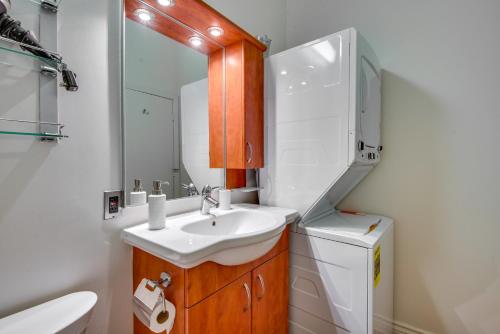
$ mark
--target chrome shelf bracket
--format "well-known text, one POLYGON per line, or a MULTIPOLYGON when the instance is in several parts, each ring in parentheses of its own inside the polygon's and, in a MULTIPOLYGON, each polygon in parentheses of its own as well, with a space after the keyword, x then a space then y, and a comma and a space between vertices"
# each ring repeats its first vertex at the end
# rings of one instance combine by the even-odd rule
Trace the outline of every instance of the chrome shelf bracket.
MULTIPOLYGON (((59 124, 58 99, 58 90, 59 88, 57 76, 57 70, 47 65, 41 65, 40 86, 39 107, 40 133, 58 133, 61 129, 56 125, 42 123, 50 123, 59 124)), ((41 5, 39 25, 39 38, 42 45, 50 50, 58 50, 57 39, 58 32, 57 28, 58 24, 58 0, 42 0, 41 5)), ((60 138, 54 137, 41 137, 41 141, 58 142, 60 138)))

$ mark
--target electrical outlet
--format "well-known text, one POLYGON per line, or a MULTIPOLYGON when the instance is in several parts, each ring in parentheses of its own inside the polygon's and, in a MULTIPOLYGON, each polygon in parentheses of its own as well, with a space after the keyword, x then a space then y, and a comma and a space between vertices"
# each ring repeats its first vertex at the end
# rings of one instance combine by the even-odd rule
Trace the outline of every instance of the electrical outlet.
POLYGON ((107 220, 114 218, 119 214, 123 199, 123 192, 121 191, 105 191, 104 194, 104 219, 107 220))

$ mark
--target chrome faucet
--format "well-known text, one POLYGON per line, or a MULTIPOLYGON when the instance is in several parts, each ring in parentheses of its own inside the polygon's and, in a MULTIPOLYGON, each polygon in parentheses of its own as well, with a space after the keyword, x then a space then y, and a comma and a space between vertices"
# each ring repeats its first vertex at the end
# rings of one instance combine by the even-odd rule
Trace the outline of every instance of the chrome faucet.
POLYGON ((195 196, 199 195, 199 193, 196 187, 193 183, 188 183, 190 184, 182 184, 182 188, 187 190, 187 196, 192 197, 190 196, 195 196))
POLYGON ((200 210, 202 215, 211 215, 210 210, 213 207, 217 207, 219 206, 219 202, 213 198, 212 197, 212 191, 216 189, 218 189, 218 187, 212 187, 209 185, 205 185, 202 190, 201 197, 201 208, 200 210))

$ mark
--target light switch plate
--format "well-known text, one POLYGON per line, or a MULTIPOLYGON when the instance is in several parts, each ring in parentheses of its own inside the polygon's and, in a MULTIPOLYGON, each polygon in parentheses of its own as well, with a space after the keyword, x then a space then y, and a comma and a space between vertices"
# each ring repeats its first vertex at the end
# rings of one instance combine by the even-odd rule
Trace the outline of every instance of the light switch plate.
POLYGON ((119 213, 123 202, 123 191, 105 191, 104 194, 104 219, 107 220, 115 218, 119 213))

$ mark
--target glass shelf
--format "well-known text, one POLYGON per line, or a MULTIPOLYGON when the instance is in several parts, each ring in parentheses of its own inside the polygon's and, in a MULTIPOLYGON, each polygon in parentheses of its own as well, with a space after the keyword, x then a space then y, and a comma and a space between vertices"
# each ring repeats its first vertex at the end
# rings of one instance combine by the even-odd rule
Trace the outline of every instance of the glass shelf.
POLYGON ((0 135, 10 135, 27 136, 40 137, 45 139, 49 139, 68 138, 68 136, 63 134, 61 130, 64 126, 63 124, 57 123, 37 121, 26 120, 22 120, 6 118, 0 118, 1 126, 4 130, 0 130, 0 135), (19 130, 18 125, 42 127, 43 126, 48 127, 46 126, 53 127, 49 129, 45 128, 43 130, 25 129, 19 130), (13 127, 14 124, 17 124, 17 127, 13 127), (50 132, 41 132, 43 131, 52 131, 50 132))
MULTIPOLYGON (((30 3, 37 6, 42 6, 42 1, 40 0, 24 0, 24 2, 30 3)), ((49 2, 55 5, 55 6, 59 6, 61 4, 62 0, 53 0, 49 2)))
POLYGON ((57 134, 41 133, 33 132, 27 132, 7 131, 1 131, 0 129, 0 135, 12 135, 31 136, 37 137, 54 138, 68 138, 68 136, 67 135, 57 134))
MULTIPOLYGON (((58 69, 62 64, 62 60, 57 60, 51 59, 44 57, 35 55, 27 51, 21 49, 18 43, 14 41, 4 38, 0 36, 0 50, 12 54, 20 55, 28 58, 36 60, 42 65, 46 65, 53 68, 58 69)), ((55 55, 61 57, 56 53, 51 51, 45 50, 47 53, 55 55)), ((16 63, 11 65, 16 66, 16 63)))
MULTIPOLYGON (((48 50, 42 47, 38 48, 0 36, 0 69, 2 73, 2 82, 8 82, 18 80, 27 80, 31 83, 39 76, 35 72, 54 79, 42 79, 43 87, 48 89, 42 90, 40 83, 39 110, 39 117, 42 121, 28 120, 0 117, 0 137, 16 136, 21 137, 33 137, 43 141, 56 142, 60 139, 69 137, 62 133, 63 124, 57 123, 58 118, 57 105, 54 101, 52 86, 57 89, 57 75, 65 66, 60 55, 56 52, 48 50), (34 55, 29 50, 37 50, 45 56, 34 55), (26 71, 34 72, 30 74, 26 71)), ((57 45, 52 43, 57 36, 57 12, 62 0, 17 0, 12 2, 12 7, 8 15, 22 22, 23 29, 35 31, 35 35, 41 35, 40 29, 46 38, 41 41, 41 45, 57 45)), ((24 112, 25 116, 29 115, 33 117, 32 113, 24 112)))

